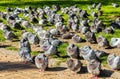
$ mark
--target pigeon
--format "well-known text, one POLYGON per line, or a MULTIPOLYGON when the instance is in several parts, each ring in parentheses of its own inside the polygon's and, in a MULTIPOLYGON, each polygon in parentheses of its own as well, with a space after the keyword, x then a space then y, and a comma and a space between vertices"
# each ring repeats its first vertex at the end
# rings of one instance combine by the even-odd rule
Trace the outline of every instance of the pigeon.
POLYGON ((92 43, 90 44, 97 43, 95 34, 92 32, 88 31, 85 35, 86 39, 86 41, 92 43))
POLYGON ((98 76, 100 74, 101 70, 101 64, 98 60, 94 59, 93 59, 89 61, 87 65, 87 68, 88 72, 92 74, 94 76, 91 78, 96 77, 96 79, 98 79, 97 75, 98 76))
POLYGON ((95 50, 95 53, 98 59, 99 58, 107 55, 107 53, 103 51, 99 50, 95 50))
POLYGON ((51 44, 52 43, 48 40, 47 40, 42 44, 44 45, 41 45, 42 50, 43 49, 45 55, 49 57, 49 56, 56 55, 59 57, 60 57, 57 50, 57 47, 51 44))
POLYGON ((39 44, 39 40, 38 36, 30 32, 23 31, 22 34, 22 38, 28 38, 30 44, 39 44))
POLYGON ((20 41, 20 43, 19 48, 26 47, 27 47, 31 50, 30 44, 27 38, 22 38, 20 41))
POLYGON ((78 58, 79 54, 79 49, 76 45, 72 44, 68 44, 70 45, 67 47, 67 52, 68 56, 70 56, 72 58, 78 58))
POLYGON ((19 55, 22 59, 24 63, 31 62, 32 63, 33 62, 31 56, 31 50, 27 47, 21 47, 19 50, 18 55, 19 53, 19 55))
POLYGON ((4 35, 7 40, 13 41, 14 38, 16 38, 16 36, 13 32, 8 30, 4 30, 4 35))
POLYGON ((103 11, 101 10, 100 9, 97 13, 98 16, 102 16, 103 15, 103 11))
POLYGON ((31 27, 31 24, 27 21, 23 21, 22 23, 22 27, 23 26, 27 28, 31 27))
POLYGON ((110 42, 110 46, 113 47, 117 47, 117 46, 120 42, 120 38, 111 38, 110 42))
POLYGON ((97 13, 93 11, 91 14, 91 15, 93 18, 98 17, 97 13))
POLYGON ((113 54, 110 54, 107 59, 107 62, 110 67, 115 70, 116 70, 120 69, 120 57, 113 54))
POLYGON ((71 33, 67 33, 62 35, 62 39, 71 39, 74 35, 71 33))
POLYGON ((95 22, 96 28, 98 28, 104 30, 105 28, 105 26, 103 22, 99 20, 95 22))
POLYGON ((53 36, 50 32, 46 32, 45 34, 44 32, 44 36, 40 39, 44 38, 42 39, 45 39, 53 38, 53 36))
POLYGON ((39 23, 40 25, 47 24, 47 23, 46 19, 42 19, 38 21, 40 22, 39 23))
POLYGON ((102 31, 107 34, 113 34, 114 32, 113 28, 111 27, 107 28, 102 31))
POLYGON ((109 25, 113 28, 111 29, 120 29, 120 25, 118 23, 114 22, 113 22, 109 25))
POLYGON ((67 68, 71 70, 72 71, 76 72, 76 73, 80 71, 82 67, 82 62, 81 64, 80 60, 76 59, 73 59, 71 58, 67 60, 66 65, 67 63, 67 68))
POLYGON ((36 20, 38 19, 34 17, 30 17, 29 21, 30 19, 30 22, 34 23, 38 23, 40 21, 36 20))
POLYGON ((97 42, 100 47, 110 48, 108 47, 110 47, 109 42, 108 40, 101 35, 97 38, 97 42))
POLYGON ((49 31, 52 35, 56 37, 59 36, 60 36, 60 31, 59 31, 56 29, 50 29, 49 31))
POLYGON ((31 34, 32 35, 28 36, 28 41, 29 39, 30 44, 39 44, 39 37, 38 39, 37 35, 31 34))
POLYGON ((72 23, 71 29, 72 27, 73 32, 77 32, 78 30, 78 24, 72 23))
POLYGON ((112 3, 112 6, 116 8, 119 7, 119 4, 115 3, 112 3))
POLYGON ((80 50, 80 56, 81 56, 86 60, 89 62, 90 60, 94 59, 98 58, 97 57, 94 50, 92 49, 90 48, 92 47, 85 45, 87 46, 82 47, 80 50))
POLYGON ((22 29, 21 25, 19 24, 21 23, 15 22, 14 22, 12 26, 13 28, 18 29, 22 29))
POLYGON ((79 29, 80 33, 85 34, 89 31, 90 31, 90 28, 85 26, 80 26, 79 29))
POLYGON ((72 37, 72 41, 75 43, 79 43, 83 41, 83 40, 79 35, 75 35, 72 37))
POLYGON ((102 32, 102 29, 98 27, 97 28, 95 23, 91 23, 93 24, 90 26, 90 31, 94 33, 97 33, 102 32))
POLYGON ((87 12, 88 11, 82 10, 80 13, 80 17, 83 18, 87 18, 89 16, 87 12))
POLYGON ((96 3, 93 3, 91 7, 93 10, 96 6, 96 3))
POLYGON ((35 64, 38 69, 41 69, 38 71, 45 71, 48 67, 48 58, 43 54, 38 54, 35 58, 35 64))
POLYGON ((57 39, 49 38, 49 40, 51 43, 53 45, 57 47, 61 45, 62 43, 63 42, 57 39))
POLYGON ((101 10, 102 4, 100 2, 96 7, 97 10, 101 10))

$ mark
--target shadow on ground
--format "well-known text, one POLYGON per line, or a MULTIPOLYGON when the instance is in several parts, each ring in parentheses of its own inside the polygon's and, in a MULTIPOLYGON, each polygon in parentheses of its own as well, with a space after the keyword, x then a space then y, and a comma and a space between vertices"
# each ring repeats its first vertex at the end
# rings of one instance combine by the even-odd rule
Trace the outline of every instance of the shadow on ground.
POLYGON ((52 68, 48 68, 47 71, 62 71, 68 68, 64 67, 50 67, 52 68))
POLYGON ((0 49, 1 48, 11 47, 11 45, 0 45, 0 49))
POLYGON ((24 64, 21 62, 0 62, 0 71, 8 70, 8 71, 21 70, 28 69, 32 69, 36 68, 34 65, 30 64, 24 64))
POLYGON ((113 73, 113 71, 104 69, 105 70, 102 70, 100 75, 98 76, 102 78, 111 77, 111 76, 113 73))

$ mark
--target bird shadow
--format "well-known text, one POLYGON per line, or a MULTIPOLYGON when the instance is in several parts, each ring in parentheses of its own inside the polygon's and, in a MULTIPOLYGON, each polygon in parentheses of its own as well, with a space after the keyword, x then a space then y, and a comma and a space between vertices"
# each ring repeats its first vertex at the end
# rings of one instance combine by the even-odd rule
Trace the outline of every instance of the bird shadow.
POLYGON ((62 58, 71 58, 67 55, 63 55, 63 56, 60 57, 62 58))
POLYGON ((114 72, 114 71, 103 69, 105 70, 101 70, 101 72, 99 76, 100 77, 102 78, 111 77, 111 76, 114 72))
POLYGON ((85 67, 84 65, 78 73, 79 74, 83 74, 88 73, 86 65, 85 67))
POLYGON ((4 48, 9 47, 12 45, 0 45, 0 48, 4 48))
POLYGON ((19 42, 21 40, 17 39, 15 39, 11 42, 19 42))
POLYGON ((19 62, 0 62, 0 71, 6 71, 4 70, 11 71, 17 70, 15 71, 20 70, 28 69, 32 69, 36 68, 33 64, 29 63, 23 64, 25 63, 19 62))
POLYGON ((48 68, 47 71, 62 71, 68 68, 64 67, 51 67, 53 68, 48 68))
POLYGON ((86 40, 84 39, 82 39, 82 43, 86 42, 86 40))

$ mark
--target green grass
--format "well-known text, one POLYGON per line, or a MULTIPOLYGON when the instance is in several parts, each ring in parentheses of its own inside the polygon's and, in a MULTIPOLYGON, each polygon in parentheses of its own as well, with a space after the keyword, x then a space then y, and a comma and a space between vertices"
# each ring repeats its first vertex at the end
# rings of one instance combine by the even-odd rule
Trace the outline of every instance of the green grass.
POLYGON ((11 47, 6 47, 7 50, 19 51, 17 50, 19 49, 13 46, 9 46, 11 47))
POLYGON ((37 51, 33 51, 30 53, 34 56, 39 55, 37 54, 42 53, 44 52, 37 51))
POLYGON ((3 31, 0 30, 0 42, 6 41, 5 40, 4 36, 3 31))

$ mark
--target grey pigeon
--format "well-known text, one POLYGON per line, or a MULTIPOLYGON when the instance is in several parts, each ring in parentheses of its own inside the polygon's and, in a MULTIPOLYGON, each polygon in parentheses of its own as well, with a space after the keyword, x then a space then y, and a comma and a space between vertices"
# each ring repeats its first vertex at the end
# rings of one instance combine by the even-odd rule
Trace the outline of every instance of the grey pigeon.
POLYGON ((101 70, 101 63, 97 60, 95 59, 93 59, 89 61, 87 67, 88 72, 92 74, 94 78, 95 77, 97 78, 95 79, 99 79, 96 77, 100 74, 101 70))
POLYGON ((77 32, 79 27, 77 24, 74 23, 73 22, 71 27, 73 32, 77 32))
POLYGON ((70 56, 72 58, 78 58, 79 54, 79 49, 76 45, 72 44, 68 44, 70 45, 67 47, 67 52, 68 56, 70 56))
POLYGON ((113 34, 114 32, 113 28, 111 27, 107 28, 102 31, 107 34, 113 34))
POLYGON ((85 60, 89 61, 93 59, 97 59, 95 58, 97 57, 94 50, 90 48, 92 47, 89 46, 85 46, 81 48, 80 51, 80 56, 82 56, 85 60))
POLYGON ((30 44, 27 38, 22 38, 20 41, 20 47, 19 45, 20 48, 25 47, 27 47, 31 50, 30 44))
POLYGON ((22 34, 22 38, 28 38, 30 44, 39 44, 39 38, 37 37, 38 36, 30 32, 27 32, 23 31, 22 34))
POLYGON ((4 35, 7 40, 9 40, 13 41, 13 40, 16 36, 13 32, 8 30, 4 30, 4 35))
POLYGON ((35 63, 36 67, 40 69, 40 71, 45 71, 46 69, 47 67, 48 69, 48 58, 43 54, 38 54, 35 58, 35 63))
POLYGON ((53 45, 57 47, 62 44, 62 41, 61 41, 57 39, 49 38, 49 40, 51 43, 53 45))
POLYGON ((85 34, 89 31, 90 31, 90 28, 85 26, 80 26, 79 29, 80 33, 85 34))
POLYGON ((82 10, 80 13, 80 17, 83 18, 87 18, 89 16, 87 12, 88 11, 82 10))
POLYGON ((110 47, 109 42, 108 40, 101 35, 97 38, 97 42, 100 47, 110 48, 108 47, 110 47))
POLYGON ((28 36, 28 41, 29 39, 30 44, 39 44, 39 37, 38 39, 37 35, 31 34, 33 35, 28 36))
POLYGON ((96 37, 94 33, 89 31, 85 34, 86 40, 86 41, 91 43, 92 44, 97 42, 96 39, 96 37))
POLYGON ((76 59, 69 58, 71 59, 68 59, 66 63, 67 63, 68 70, 69 69, 72 71, 76 72, 76 73, 80 71, 82 66, 82 62, 81 64, 80 60, 76 59))
POLYGON ((20 23, 16 22, 14 22, 12 26, 13 28, 17 29, 21 29, 21 27, 20 23))
POLYGON ((23 21, 22 23, 22 27, 23 26, 27 28, 31 27, 31 24, 27 21, 23 21))
POLYGON ((18 52, 20 57, 22 58, 24 63, 29 62, 33 63, 31 62, 33 62, 31 56, 31 50, 27 47, 22 47, 18 50, 20 51, 18 52))
POLYGON ((99 58, 107 55, 107 53, 103 51, 99 50, 95 50, 95 53, 98 59, 99 58))
POLYGON ((50 29, 49 32, 54 36, 60 36, 60 31, 59 31, 56 29, 50 29))
POLYGON ((71 33, 67 33, 62 35, 62 39, 71 39, 74 35, 71 33))
POLYGON ((48 40, 44 42, 42 46, 41 44, 41 48, 43 49, 45 55, 48 56, 56 55, 59 56, 58 54, 57 47, 51 44, 52 43, 48 40))
POLYGON ((75 43, 79 43, 83 41, 83 40, 79 35, 75 35, 72 37, 72 41, 75 43))
POLYGON ((120 69, 120 57, 113 54, 110 54, 107 59, 107 62, 109 66, 113 69, 120 69))

